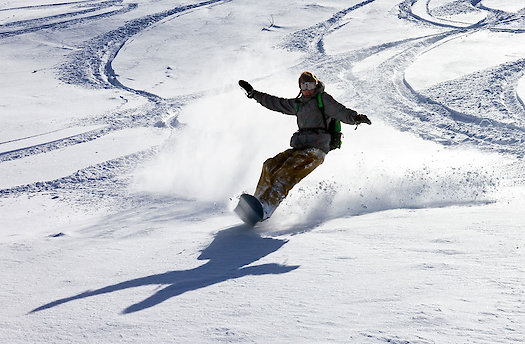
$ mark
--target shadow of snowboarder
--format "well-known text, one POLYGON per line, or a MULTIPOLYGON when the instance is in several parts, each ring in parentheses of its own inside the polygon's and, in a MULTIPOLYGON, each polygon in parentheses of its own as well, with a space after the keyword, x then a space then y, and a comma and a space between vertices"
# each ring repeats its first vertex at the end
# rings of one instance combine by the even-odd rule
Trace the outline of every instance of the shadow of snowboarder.
POLYGON ((149 285, 168 285, 144 300, 126 308, 122 313, 130 313, 140 311, 157 305, 171 298, 182 294, 186 292, 199 289, 229 280, 251 275, 282 274, 296 269, 300 266, 288 266, 277 264, 264 264, 255 266, 245 267, 247 265, 257 261, 282 247, 288 241, 274 238, 263 238, 252 230, 248 231, 245 226, 238 226, 223 230, 217 233, 212 243, 200 253, 199 260, 209 260, 208 262, 194 269, 168 272, 130 280, 108 286, 95 290, 90 290, 74 296, 57 300, 41 306, 31 311, 33 313, 54 307, 72 301, 131 288, 149 285))

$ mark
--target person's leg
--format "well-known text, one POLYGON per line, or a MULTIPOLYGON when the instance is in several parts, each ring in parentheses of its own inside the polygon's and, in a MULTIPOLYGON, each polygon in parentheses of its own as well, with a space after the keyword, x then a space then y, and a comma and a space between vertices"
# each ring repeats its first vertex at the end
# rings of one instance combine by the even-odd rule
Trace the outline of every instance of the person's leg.
POLYGON ((278 206, 287 195, 292 188, 316 168, 323 163, 326 154, 322 151, 314 148, 315 149, 298 150, 294 150, 288 158, 282 163, 281 167, 273 171, 271 175, 271 187, 266 189, 258 198, 264 208, 265 218, 270 217, 278 206))
POLYGON ((258 199, 271 187, 275 178, 275 173, 292 154, 294 150, 293 149, 289 149, 282 152, 273 157, 266 160, 263 165, 261 175, 257 186, 255 191, 254 196, 258 199))

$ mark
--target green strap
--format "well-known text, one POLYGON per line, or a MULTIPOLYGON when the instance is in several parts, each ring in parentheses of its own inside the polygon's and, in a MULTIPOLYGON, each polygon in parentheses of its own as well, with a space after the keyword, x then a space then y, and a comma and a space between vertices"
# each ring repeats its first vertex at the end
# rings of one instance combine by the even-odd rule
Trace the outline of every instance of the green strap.
POLYGON ((322 94, 325 92, 319 92, 317 95, 318 108, 319 108, 323 116, 324 126, 325 124, 325 129, 328 130, 328 125, 326 115, 324 109, 324 105, 322 99, 322 94))
POLYGON ((322 93, 324 92, 321 92, 317 94, 317 98, 319 110, 320 108, 322 112, 323 110, 323 115, 324 113, 324 105, 322 99, 322 93))

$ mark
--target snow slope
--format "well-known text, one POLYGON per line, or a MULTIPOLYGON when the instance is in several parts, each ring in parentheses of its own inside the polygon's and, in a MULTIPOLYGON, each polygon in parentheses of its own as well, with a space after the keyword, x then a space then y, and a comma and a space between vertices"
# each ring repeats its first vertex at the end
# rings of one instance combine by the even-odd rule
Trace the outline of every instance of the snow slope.
POLYGON ((0 262, 3 283, 0 289, 0 343, 25 343, 521 343, 525 337, 524 285, 525 281, 524 230, 525 77, 524 72, 525 1, 465 0, 263 1, 232 0, 188 1, 146 0, 4 1, 0 1, 0 262), (293 118, 268 111, 244 96, 236 81, 246 78, 259 90, 287 97, 297 96, 297 76, 306 69, 316 73, 336 99, 371 118, 373 126, 345 127, 343 148, 330 153, 323 165, 295 187, 270 220, 249 230, 232 213, 238 194, 254 191, 263 161, 286 148, 296 125, 293 118))

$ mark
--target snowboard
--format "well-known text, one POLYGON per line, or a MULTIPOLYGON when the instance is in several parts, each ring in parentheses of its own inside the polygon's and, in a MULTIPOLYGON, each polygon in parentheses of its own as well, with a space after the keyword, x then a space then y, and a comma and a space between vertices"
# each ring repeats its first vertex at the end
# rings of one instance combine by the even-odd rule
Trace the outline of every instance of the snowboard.
POLYGON ((263 216, 263 210, 262 206, 258 200, 254 196, 247 194, 242 194, 240 197, 239 202, 234 211, 239 217, 243 222, 252 227, 258 222, 262 220, 263 216))

